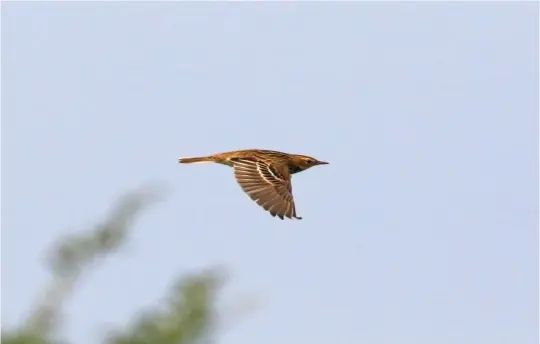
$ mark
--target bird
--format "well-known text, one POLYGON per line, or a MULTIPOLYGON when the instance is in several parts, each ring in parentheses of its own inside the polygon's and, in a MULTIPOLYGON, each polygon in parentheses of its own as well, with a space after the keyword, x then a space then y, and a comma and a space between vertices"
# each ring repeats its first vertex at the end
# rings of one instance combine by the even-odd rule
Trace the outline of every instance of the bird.
POLYGON ((315 166, 329 164, 328 162, 318 160, 310 156, 297 154, 291 154, 273 150, 251 149, 247 149, 221 153, 200 157, 189 157, 179 158, 178 162, 183 164, 196 163, 217 163, 233 168, 236 181, 247 195, 260 206, 274 217, 278 216, 281 220, 285 218, 302 220, 297 214, 293 195, 291 179, 292 175, 306 170, 315 166))

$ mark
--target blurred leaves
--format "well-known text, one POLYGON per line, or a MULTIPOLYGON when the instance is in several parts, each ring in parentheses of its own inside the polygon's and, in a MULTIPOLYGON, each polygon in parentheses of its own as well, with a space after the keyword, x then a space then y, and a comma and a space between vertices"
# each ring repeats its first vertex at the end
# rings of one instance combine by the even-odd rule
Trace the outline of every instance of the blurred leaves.
POLYGON ((222 279, 221 271, 209 270, 182 278, 173 289, 172 293, 165 303, 165 310, 154 310, 143 313, 127 331, 109 336, 108 343, 114 344, 145 344, 158 343, 162 344, 185 343, 205 343, 210 340, 209 336, 212 332, 214 307, 216 292, 220 286, 222 279))
MULTIPOLYGON (((57 338, 65 304, 82 276, 96 263, 116 251, 127 242, 130 231, 137 218, 143 210, 163 197, 163 191, 155 187, 147 187, 129 193, 123 196, 112 209, 107 219, 86 233, 67 236, 57 242, 50 258, 50 267, 52 279, 26 321, 15 329, 2 329, 2 343, 7 344, 58 344, 67 342, 57 338)), ((211 333, 215 330, 216 312, 214 308, 217 293, 224 280, 223 271, 219 269, 211 269, 179 278, 162 305, 140 313, 125 329, 115 330, 104 339, 104 343, 117 344, 169 344, 208 343, 212 342, 211 333)))
POLYGON ((59 241, 51 259, 51 269, 53 274, 57 276, 73 276, 79 274, 85 266, 90 264, 98 258, 102 258, 113 252, 126 242, 128 232, 138 216, 144 208, 160 199, 164 192, 155 186, 143 188, 129 193, 120 198, 120 199, 106 220, 87 233, 82 235, 81 234, 64 237, 59 241))

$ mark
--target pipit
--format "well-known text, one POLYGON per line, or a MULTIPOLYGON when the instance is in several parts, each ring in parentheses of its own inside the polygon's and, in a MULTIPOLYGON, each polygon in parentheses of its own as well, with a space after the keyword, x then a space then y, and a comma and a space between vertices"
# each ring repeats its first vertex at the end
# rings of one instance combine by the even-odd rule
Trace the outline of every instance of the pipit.
POLYGON ((296 154, 290 154, 276 151, 251 149, 221 153, 203 157, 180 158, 178 163, 194 163, 213 162, 233 167, 235 178, 241 187, 256 203, 267 211, 273 216, 277 216, 281 219, 289 218, 303 219, 297 216, 292 192, 291 175, 304 171, 314 166, 328 164, 327 162, 321 161, 309 156, 296 154))

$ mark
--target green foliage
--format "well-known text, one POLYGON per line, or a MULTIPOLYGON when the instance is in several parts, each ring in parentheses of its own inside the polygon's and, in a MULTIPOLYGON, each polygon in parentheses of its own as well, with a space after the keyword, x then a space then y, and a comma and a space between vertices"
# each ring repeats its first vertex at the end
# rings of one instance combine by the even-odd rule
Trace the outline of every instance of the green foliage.
POLYGON ((182 278, 169 297, 166 302, 165 310, 152 310, 141 315, 129 329, 120 334, 116 334, 109 337, 108 344, 144 344, 157 343, 164 344, 187 343, 203 343, 212 331, 213 314, 212 310, 216 288, 220 282, 219 273, 211 270, 204 273, 199 273, 192 276, 182 278))
MULTIPOLYGON (((62 344, 68 342, 58 338, 64 306, 77 284, 83 276, 93 265, 122 247, 127 241, 130 230, 137 217, 145 208, 159 199, 160 192, 153 188, 147 188, 127 194, 120 199, 105 221, 86 233, 62 238, 56 246, 50 259, 51 283, 45 289, 41 299, 32 310, 29 317, 19 326, 13 329, 2 329, 2 344, 62 344)), ((212 335, 216 327, 216 311, 214 306, 217 292, 223 281, 223 275, 220 270, 212 269, 180 277, 177 281, 162 305, 139 313, 125 329, 117 329, 108 334, 103 343, 110 344, 200 344, 212 342, 212 335)))

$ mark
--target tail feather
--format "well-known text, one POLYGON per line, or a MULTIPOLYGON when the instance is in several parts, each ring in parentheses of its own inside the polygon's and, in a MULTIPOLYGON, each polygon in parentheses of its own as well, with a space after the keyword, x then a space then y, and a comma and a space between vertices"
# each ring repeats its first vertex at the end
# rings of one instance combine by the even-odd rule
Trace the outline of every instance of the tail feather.
POLYGON ((214 162, 214 159, 211 157, 194 157, 190 158, 186 157, 188 158, 179 158, 178 162, 181 163, 199 163, 210 162, 214 162))

